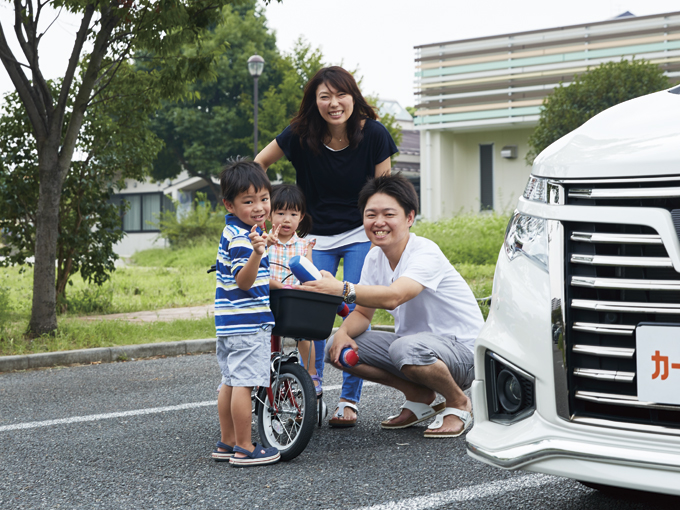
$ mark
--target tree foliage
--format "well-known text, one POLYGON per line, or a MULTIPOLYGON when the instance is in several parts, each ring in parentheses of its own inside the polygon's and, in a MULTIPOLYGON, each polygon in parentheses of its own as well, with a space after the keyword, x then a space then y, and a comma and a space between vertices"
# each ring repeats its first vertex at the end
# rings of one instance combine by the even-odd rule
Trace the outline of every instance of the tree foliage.
MULTIPOLYGON (((10 77, 29 121, 38 163, 37 173, 38 199, 33 205, 35 230, 33 300, 29 332, 34 335, 54 332, 57 327, 56 312, 55 265, 62 190, 70 170, 86 112, 98 102, 107 101, 106 91, 134 55, 146 58, 147 73, 143 88, 145 98, 174 97, 184 93, 186 81, 210 77, 212 64, 222 47, 210 39, 204 40, 206 30, 217 25, 228 0, 115 0, 103 2, 96 0, 14 0, 13 32, 20 49, 17 57, 7 41, 6 20, 0 26, 0 59, 10 77), (65 71, 55 95, 46 79, 40 65, 39 45, 43 35, 40 23, 47 5, 66 10, 77 15, 80 21, 65 71), (188 45, 192 47, 191 53, 180 51, 188 45), (86 43, 92 48, 86 51, 86 43)), ((124 95, 136 93, 142 89, 134 87, 124 95)))
MULTIPOLYGON (((112 246, 124 236, 120 223, 120 209, 109 201, 118 180, 125 178, 141 178, 160 147, 160 142, 148 129, 149 102, 140 100, 140 95, 122 95, 118 100, 98 102, 87 111, 76 147, 77 156, 65 178, 60 199, 57 244, 57 257, 56 298, 62 311, 66 306, 65 292, 72 276, 79 272, 83 279, 101 285, 108 279, 117 258, 112 246)), ((39 187, 38 154, 27 115, 16 92, 6 95, 0 121, 0 228, 4 233, 4 246, 0 248, 0 265, 25 264, 34 256, 36 215, 36 205, 39 200, 39 187)), ((132 77, 133 70, 128 66, 119 73, 107 94, 114 94, 121 88, 128 92, 139 81, 132 77)), ((48 82, 54 96, 60 88, 58 82, 48 82)))
MULTIPOLYGON (((224 20, 206 37, 215 45, 229 42, 226 49, 217 59, 214 67, 215 79, 201 80, 188 84, 184 99, 177 101, 165 101, 154 120, 154 130, 165 144, 154 166, 153 177, 159 179, 177 176, 184 168, 190 175, 201 177, 210 183, 209 176, 216 176, 228 158, 253 155, 253 79, 247 71, 247 59, 257 53, 265 59, 264 71, 258 80, 258 145, 260 150, 285 128, 298 109, 305 83, 323 66, 321 53, 302 40, 298 41, 290 55, 282 55, 277 48, 275 36, 267 28, 265 15, 254 0, 247 0, 237 6, 225 8, 224 20)), ((282 177, 286 180, 294 180, 294 170, 286 160, 272 166, 269 172, 271 178, 282 177)))
MULTIPOLYGON (((276 45, 276 38, 268 29, 265 16, 255 0, 246 0, 243 4, 226 10, 223 22, 213 29, 209 37, 215 45, 228 41, 228 48, 218 57, 215 67, 216 78, 212 80, 200 80, 187 85, 187 92, 181 101, 165 101, 153 120, 153 130, 166 143, 154 165, 153 177, 159 180, 177 176, 184 168, 190 175, 200 177, 210 183, 210 176, 217 176, 228 158, 253 155, 253 81, 247 70, 247 58, 256 53, 265 59, 264 70, 258 81, 258 151, 262 149, 287 127, 299 109, 305 86, 318 70, 326 65, 322 52, 301 38, 297 40, 290 53, 280 52, 276 45)), ((268 168, 269 179, 295 183, 295 170, 287 159, 283 158, 268 168)), ((401 141, 401 132, 393 116, 388 114, 381 118, 397 143, 401 141)), ((373 106, 379 98, 366 97, 373 106)), ((218 190, 214 189, 215 195, 219 196, 218 190)))
POLYGON ((555 141, 578 127, 597 114, 619 103, 670 87, 669 80, 658 66, 645 60, 623 60, 619 62, 607 62, 581 75, 575 77, 572 83, 567 86, 560 84, 544 101, 538 125, 528 139, 530 149, 525 159, 530 165, 538 154, 555 141))

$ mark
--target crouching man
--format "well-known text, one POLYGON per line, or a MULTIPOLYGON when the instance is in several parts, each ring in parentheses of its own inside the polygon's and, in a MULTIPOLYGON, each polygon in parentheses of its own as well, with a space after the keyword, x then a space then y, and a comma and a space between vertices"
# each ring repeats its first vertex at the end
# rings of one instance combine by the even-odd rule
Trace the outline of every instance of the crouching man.
POLYGON ((470 288, 434 242, 409 232, 418 208, 418 198, 414 188, 404 177, 387 175, 370 180, 362 190, 358 200, 366 233, 374 246, 367 255, 359 284, 338 281, 330 273, 322 271, 323 279, 305 284, 305 289, 343 296, 347 303, 356 302, 356 307, 326 346, 326 360, 338 368, 362 378, 395 388, 404 394, 406 401, 397 415, 389 417, 381 423, 382 429, 401 429, 438 416, 425 432, 425 438, 459 437, 472 423, 471 400, 462 392, 470 386, 474 378, 473 353, 474 342, 483 324, 483 318, 470 288), (377 308, 385 309, 394 317, 395 333, 367 330, 377 308), (347 346, 357 351, 359 363, 353 367, 344 367, 339 362, 340 353, 347 346), (446 401, 434 406, 436 393, 441 394, 446 401))

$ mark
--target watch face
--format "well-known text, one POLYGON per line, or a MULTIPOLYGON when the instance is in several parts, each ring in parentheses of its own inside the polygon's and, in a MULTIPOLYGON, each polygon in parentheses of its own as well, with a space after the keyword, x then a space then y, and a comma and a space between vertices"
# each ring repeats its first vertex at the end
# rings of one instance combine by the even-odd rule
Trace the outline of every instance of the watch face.
POLYGON ((345 301, 350 304, 354 303, 356 299, 356 294, 354 286, 355 285, 349 284, 349 291, 347 297, 345 301))

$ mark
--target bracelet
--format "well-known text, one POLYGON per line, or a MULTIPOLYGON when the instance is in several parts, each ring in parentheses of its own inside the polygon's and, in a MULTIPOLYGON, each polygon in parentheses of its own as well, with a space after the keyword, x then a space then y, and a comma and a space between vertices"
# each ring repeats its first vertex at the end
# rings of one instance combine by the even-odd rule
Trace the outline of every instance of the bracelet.
POLYGON ((343 300, 347 297, 349 290, 349 286, 347 281, 344 281, 343 284, 343 293, 342 291, 343 300))

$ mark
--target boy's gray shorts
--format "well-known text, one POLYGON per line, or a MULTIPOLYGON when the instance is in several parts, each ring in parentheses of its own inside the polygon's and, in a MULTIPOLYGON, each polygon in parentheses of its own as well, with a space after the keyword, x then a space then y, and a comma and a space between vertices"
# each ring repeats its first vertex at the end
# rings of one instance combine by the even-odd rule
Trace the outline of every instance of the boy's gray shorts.
POLYGON ((217 337, 216 348, 217 359, 222 373, 222 378, 220 386, 225 385, 233 387, 248 387, 263 386, 268 387, 270 382, 271 332, 271 325, 254 333, 217 337))
MULTIPOLYGON (((454 380, 460 388, 464 390, 470 387, 474 378, 474 360, 472 352, 465 346, 457 341, 454 335, 447 336, 426 332, 400 337, 394 333, 377 331, 367 331, 354 339, 358 346, 359 362, 385 370, 402 379, 409 380, 400 370, 405 365, 430 365, 440 359, 447 366, 454 380)), ((327 340, 325 361, 330 362, 329 353, 334 337, 327 340)))

